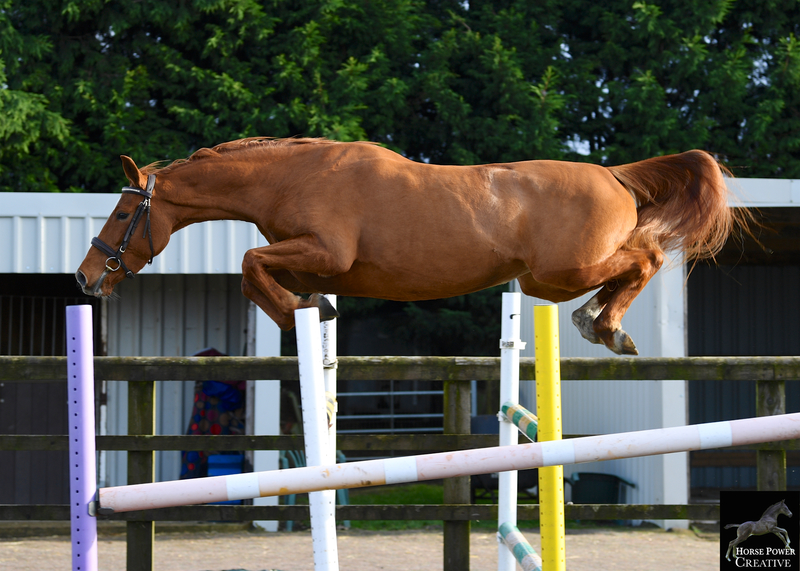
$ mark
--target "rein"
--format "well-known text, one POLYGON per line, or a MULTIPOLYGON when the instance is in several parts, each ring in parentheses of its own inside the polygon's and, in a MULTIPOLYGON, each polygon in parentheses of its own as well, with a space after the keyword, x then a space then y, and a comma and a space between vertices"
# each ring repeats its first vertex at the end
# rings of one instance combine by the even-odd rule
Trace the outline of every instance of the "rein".
POLYGON ((128 227, 119 248, 115 250, 97 237, 92 238, 91 245, 95 247, 108 256, 105 267, 107 272, 113 272, 122 268, 127 278, 134 278, 135 274, 126 266, 121 257, 127 249, 132 236, 144 214, 146 214, 146 221, 142 237, 148 237, 151 254, 148 264, 152 264, 155 255, 152 238, 150 223, 150 211, 152 194, 155 183, 156 176, 152 174, 148 176, 145 190, 127 186, 121 189, 121 193, 137 194, 144 197, 138 206, 128 227), (109 264, 116 262, 116 268, 109 264))

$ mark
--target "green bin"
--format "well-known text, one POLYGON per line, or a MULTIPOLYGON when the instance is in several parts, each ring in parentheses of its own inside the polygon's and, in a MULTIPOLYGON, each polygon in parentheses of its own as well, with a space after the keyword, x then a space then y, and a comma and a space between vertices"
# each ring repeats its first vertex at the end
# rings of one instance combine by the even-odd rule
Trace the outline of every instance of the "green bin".
MULTIPOLYGON (((637 488, 635 484, 613 474, 595 473, 581 473, 572 473, 570 478, 564 478, 565 482, 570 484, 572 489, 572 504, 620 504, 625 503, 625 487, 637 488)), ((612 520, 621 525, 630 524, 625 520, 612 520)))
POLYGON ((613 474, 593 473, 573 473, 571 477, 564 479, 572 486, 572 503, 577 504, 617 504, 624 503, 625 497, 625 485, 635 489, 636 485, 613 474))

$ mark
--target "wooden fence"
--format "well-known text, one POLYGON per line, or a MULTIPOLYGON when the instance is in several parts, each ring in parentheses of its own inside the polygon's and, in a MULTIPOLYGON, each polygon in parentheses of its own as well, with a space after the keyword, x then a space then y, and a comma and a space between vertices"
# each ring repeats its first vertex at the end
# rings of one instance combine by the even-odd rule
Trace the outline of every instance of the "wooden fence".
MULTIPOLYGON (((245 357, 95 357, 95 378, 128 381, 129 436, 97 436, 97 450, 128 450, 128 483, 144 483, 154 481, 154 450, 303 450, 303 436, 155 436, 155 381, 210 380, 229 378, 298 380, 297 359, 292 357, 257 358, 245 357)), ((497 435, 470 435, 471 381, 497 381, 500 371, 499 357, 340 357, 338 379, 366 381, 380 379, 444 381, 444 434, 364 435, 338 435, 339 450, 384 450, 426 452, 497 446, 497 435)), ((785 381, 800 380, 800 357, 692 358, 617 358, 595 359, 569 358, 561 360, 561 379, 567 380, 756 380, 757 416, 785 413, 785 381)), ((308 506, 263 506, 211 505, 181 507, 116 514, 107 519, 128 521, 128 570, 151 569, 154 521, 203 521, 308 520, 308 506)), ((445 480, 445 505, 350 505, 337 507, 337 518, 344 520, 441 520, 448 523, 447 529, 457 528, 444 549, 468 549, 468 545, 455 543, 466 537, 470 520, 492 520, 497 518, 497 505, 470 505, 469 477, 445 480)), ((566 519, 664 519, 719 520, 719 505, 603 505, 566 505, 566 519)), ((0 382, 66 382, 66 357, 0 357, 0 382)), ((789 440, 747 448, 756 451, 759 490, 782 490, 786 488, 786 451, 800 449, 800 440, 789 440)), ((0 505, 0 521, 69 520, 69 505, 0 505)), ((67 450, 67 435, 0 435, 0 450, 67 450)), ((519 520, 538 519, 538 505, 519 505, 519 520)), ((533 359, 521 359, 520 379, 535 379, 533 359)))

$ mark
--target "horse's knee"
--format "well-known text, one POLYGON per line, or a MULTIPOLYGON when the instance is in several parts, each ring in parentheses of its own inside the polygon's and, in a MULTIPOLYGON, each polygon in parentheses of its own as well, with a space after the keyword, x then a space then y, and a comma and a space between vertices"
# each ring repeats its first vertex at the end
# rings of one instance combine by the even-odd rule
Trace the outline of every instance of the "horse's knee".
POLYGON ((242 261, 242 273, 244 277, 242 287, 244 292, 245 282, 249 279, 253 279, 255 275, 254 271, 257 266, 257 254, 252 251, 254 250, 249 250, 245 252, 242 261))
POLYGON ((244 296, 252 301, 253 301, 253 295, 256 289, 254 285, 244 276, 241 283, 241 291, 244 296))

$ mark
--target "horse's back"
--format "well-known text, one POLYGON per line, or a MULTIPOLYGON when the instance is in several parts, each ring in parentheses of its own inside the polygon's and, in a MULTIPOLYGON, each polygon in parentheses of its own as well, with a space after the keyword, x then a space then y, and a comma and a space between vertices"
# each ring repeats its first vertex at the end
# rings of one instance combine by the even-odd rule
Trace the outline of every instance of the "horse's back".
POLYGON ((531 161, 470 166, 436 165, 414 162, 379 146, 358 143, 322 146, 314 160, 301 163, 305 171, 303 189, 293 188, 295 201, 310 206, 292 211, 296 219, 277 222, 319 236, 330 244, 353 251, 352 270, 328 283, 330 293, 379 296, 391 299, 419 299, 467 293, 514 279, 532 270, 534 265, 540 268, 579 267, 594 264, 616 251, 636 225, 636 205, 626 190, 605 168, 590 164, 553 161, 531 161))

